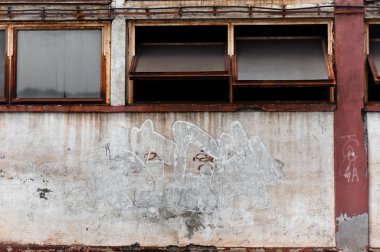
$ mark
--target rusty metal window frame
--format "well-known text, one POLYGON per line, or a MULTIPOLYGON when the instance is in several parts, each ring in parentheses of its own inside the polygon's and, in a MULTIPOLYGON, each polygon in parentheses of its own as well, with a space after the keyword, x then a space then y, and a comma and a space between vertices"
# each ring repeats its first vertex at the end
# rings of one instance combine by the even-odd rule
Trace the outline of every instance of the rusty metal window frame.
MULTIPOLYGON (((228 25, 227 55, 231 58, 230 65, 231 69, 230 76, 229 104, 234 106, 240 104, 268 104, 274 102, 268 101, 263 102, 257 101, 241 102, 234 100, 234 88, 245 87, 255 87, 255 86, 272 88, 275 87, 288 87, 292 88, 297 87, 304 87, 304 92, 308 92, 307 87, 325 87, 328 92, 328 99, 320 102, 332 104, 335 100, 335 91, 336 81, 333 68, 333 54, 332 43, 333 39, 332 30, 333 22, 331 19, 317 20, 312 20, 279 20, 241 21, 237 20, 232 22, 228 22, 221 20, 197 22, 193 21, 180 22, 176 21, 168 22, 163 23, 159 21, 132 21, 128 22, 129 34, 128 59, 129 73, 127 80, 126 96, 128 105, 138 105, 134 102, 133 93, 133 80, 137 75, 133 72, 136 62, 135 27, 142 26, 187 26, 192 25, 196 26, 219 25, 228 25), (309 80, 293 81, 285 80, 269 82, 265 81, 238 81, 237 76, 235 45, 235 39, 234 28, 238 25, 250 26, 261 25, 310 25, 327 25, 326 43, 322 38, 323 53, 325 58, 325 62, 328 78, 321 80, 309 80)), ((309 103, 304 101, 291 101, 288 103, 309 103)), ((207 106, 207 104, 199 104, 199 106, 207 106)), ((164 104, 156 104, 160 106, 167 106, 164 104)))
POLYGON ((225 46, 224 63, 224 71, 206 71, 208 70, 202 71, 153 71, 141 72, 137 71, 137 67, 140 56, 138 52, 137 55, 133 56, 129 73, 130 80, 147 79, 157 79, 166 78, 183 79, 216 78, 216 79, 223 78, 230 78, 230 59, 228 55, 227 56, 226 44, 222 43, 205 43, 144 43, 139 45, 157 46, 164 45, 170 46, 193 45, 202 46, 223 45, 225 46))
POLYGON ((380 20, 376 19, 367 19, 366 22, 365 46, 366 64, 366 72, 364 96, 364 101, 366 105, 366 109, 374 109, 374 111, 378 111, 379 98, 373 96, 378 96, 380 89, 380 79, 379 72, 380 74, 380 69, 377 69, 374 58, 371 54, 370 49, 370 45, 372 40, 379 41, 380 39, 380 33, 375 35, 371 34, 370 27, 373 26, 378 26, 380 32, 380 20))
MULTIPOLYGON (((325 87, 329 89, 329 99, 327 102, 335 102, 335 91, 336 81, 333 68, 332 41, 332 20, 311 21, 309 20, 305 22, 268 22, 246 23, 234 23, 232 27, 241 26, 252 26, 279 25, 277 26, 286 25, 302 25, 309 26, 322 24, 327 26, 326 42, 322 37, 310 36, 283 36, 285 35, 278 36, 274 35, 267 37, 245 38, 248 39, 257 39, 268 40, 287 39, 291 40, 304 39, 321 39, 325 65, 328 78, 319 80, 266 80, 239 80, 238 75, 238 67, 235 41, 240 37, 234 33, 237 37, 234 37, 234 53, 232 57, 232 88, 266 88, 300 88, 300 89, 304 88, 304 92, 308 92, 307 87, 325 87)), ((233 100, 235 100, 234 96, 233 100)))
MULTIPOLYGON (((319 79, 313 80, 309 79, 291 80, 287 79, 275 80, 240 80, 238 74, 238 57, 236 52, 233 58, 233 77, 234 81, 233 86, 248 87, 261 87, 265 86, 276 87, 318 87, 335 86, 335 78, 332 66, 332 60, 328 57, 325 43, 322 38, 318 37, 266 37, 264 38, 241 38, 245 40, 263 40, 267 41, 274 40, 280 40, 284 39, 291 40, 299 40, 316 39, 321 41, 324 58, 325 67, 328 78, 324 79, 319 79)), ((238 41, 240 38, 236 38, 238 41)), ((237 49, 235 46, 235 50, 237 49)))
POLYGON ((6 64, 5 99, 0 100, 1 104, 95 104, 109 104, 110 100, 110 24, 106 22, 86 23, 42 23, 36 23, 20 24, 16 23, 0 26, 0 29, 6 29, 6 56, 6 64), (16 62, 17 44, 17 32, 25 30, 35 31, 52 30, 101 30, 101 35, 102 39, 101 44, 101 53, 100 57, 101 61, 100 78, 100 98, 18 98, 16 94, 16 88, 17 82, 16 78, 17 66, 16 62))
MULTIPOLYGON (((128 63, 129 67, 127 80, 128 84, 127 93, 127 104, 131 105, 136 103, 134 89, 135 81, 140 80, 162 80, 166 79, 170 80, 194 80, 194 81, 206 79, 211 80, 227 80, 230 86, 231 77, 230 64, 230 57, 228 54, 228 43, 227 39, 228 33, 228 23, 224 22, 169 22, 165 23, 147 22, 129 22, 129 30, 128 63), (144 43, 147 44, 151 44, 172 45, 176 44, 189 45, 201 45, 224 44, 226 48, 224 58, 224 64, 225 68, 224 71, 191 71, 187 72, 183 71, 177 72, 152 72, 142 73, 136 72, 137 62, 139 58, 138 51, 139 46, 135 42, 136 38, 135 29, 136 27, 153 26, 195 26, 193 27, 201 26, 205 27, 212 26, 220 26, 226 26, 226 43, 212 42, 184 42, 178 43, 174 42, 154 43, 144 43)), ((162 104, 169 104, 169 106, 181 103, 189 103, 187 102, 159 102, 162 104)), ((216 102, 199 102, 205 105, 214 103, 216 102)), ((195 100, 194 103, 200 103, 195 100)), ((229 97, 226 102, 228 104, 229 97)))

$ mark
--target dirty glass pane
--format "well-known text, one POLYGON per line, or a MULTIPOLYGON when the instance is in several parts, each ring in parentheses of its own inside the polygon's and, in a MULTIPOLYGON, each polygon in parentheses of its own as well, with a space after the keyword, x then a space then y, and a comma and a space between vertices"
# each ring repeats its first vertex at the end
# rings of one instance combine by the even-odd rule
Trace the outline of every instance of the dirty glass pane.
POLYGON ((309 80, 328 79, 327 69, 325 61, 323 47, 321 39, 254 39, 250 40, 236 40, 237 63, 238 79, 241 80, 309 80))
POLYGON ((101 95, 100 91, 101 83, 101 30, 38 30, 28 31, 18 31, 17 40, 17 97, 24 98, 99 98, 101 95))
POLYGON ((371 40, 370 43, 370 55, 373 57, 378 74, 380 74, 380 41, 376 40, 371 40))
POLYGON ((225 71, 225 45, 209 45, 205 44, 201 45, 179 45, 175 44, 171 45, 139 45, 137 53, 138 59, 136 68, 136 72, 188 72, 211 71, 225 71))
POLYGON ((6 31, 2 30, 0 32, 0 98, 4 98, 5 84, 5 32, 6 31))

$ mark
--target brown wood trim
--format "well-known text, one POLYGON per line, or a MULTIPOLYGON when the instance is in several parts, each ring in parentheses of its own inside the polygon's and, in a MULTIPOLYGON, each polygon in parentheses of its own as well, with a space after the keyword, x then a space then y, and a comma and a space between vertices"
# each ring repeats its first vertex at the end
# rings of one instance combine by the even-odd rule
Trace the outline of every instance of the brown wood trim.
POLYGON ((380 112, 380 102, 368 102, 364 107, 364 111, 369 112, 380 112))
POLYGON ((233 84, 234 87, 319 87, 334 86, 335 84, 335 80, 251 80, 236 80, 233 84))
POLYGON ((378 74, 378 73, 374 59, 371 55, 367 55, 369 56, 367 58, 369 63, 370 69, 372 73, 374 79, 374 83, 376 84, 380 84, 380 78, 378 74))
POLYGON ((17 31, 18 30, 14 29, 12 31, 11 37, 12 35, 12 54, 10 57, 10 78, 8 82, 9 87, 8 98, 9 102, 13 97, 16 97, 16 90, 17 92, 16 85, 16 62, 17 52, 16 48, 17 44, 17 31))
POLYGON ((136 73, 137 61, 137 56, 133 55, 135 56, 132 56, 132 61, 131 59, 130 67, 128 73, 130 75, 134 73, 136 73))
POLYGON ((335 82, 335 77, 333 65, 333 60, 332 56, 328 54, 327 46, 326 45, 325 40, 322 39, 322 44, 324 56, 326 69, 328 77, 330 80, 334 80, 335 82))
POLYGON ((137 105, 119 106, 97 105, 6 105, 0 106, 0 112, 78 112, 82 113, 91 112, 118 113, 123 112, 149 113, 164 112, 162 113, 171 112, 228 112, 251 111, 282 112, 330 112, 335 111, 337 105, 330 103, 283 103, 278 103, 259 102, 255 103, 246 104, 242 103, 231 104, 227 103, 221 104, 151 104, 137 105))

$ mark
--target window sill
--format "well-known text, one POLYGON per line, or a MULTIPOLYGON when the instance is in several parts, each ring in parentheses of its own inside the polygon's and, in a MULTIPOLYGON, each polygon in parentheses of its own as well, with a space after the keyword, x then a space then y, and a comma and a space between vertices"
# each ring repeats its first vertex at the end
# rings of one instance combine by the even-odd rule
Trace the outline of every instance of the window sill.
POLYGON ((370 102, 366 104, 365 103, 364 110, 364 111, 369 112, 380 112, 380 103, 378 102, 370 102))
MULTIPOLYGON (((128 112, 143 113, 176 112, 232 112, 253 111, 276 112, 331 112, 336 109, 336 105, 331 103, 250 103, 248 104, 241 103, 237 104, 153 104, 135 105, 119 106, 97 105, 0 105, 0 112, 55 112, 102 113, 113 113, 128 112)), ((379 106, 377 111, 380 111, 380 104, 379 106)))

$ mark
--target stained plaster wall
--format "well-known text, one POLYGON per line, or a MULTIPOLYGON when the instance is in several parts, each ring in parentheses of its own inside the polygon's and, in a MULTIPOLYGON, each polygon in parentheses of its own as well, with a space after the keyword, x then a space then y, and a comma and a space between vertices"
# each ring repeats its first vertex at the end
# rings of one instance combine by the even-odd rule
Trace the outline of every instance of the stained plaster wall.
POLYGON ((379 170, 380 162, 380 154, 379 156, 380 148, 380 133, 378 125, 380 124, 380 113, 367 113, 366 119, 367 117, 368 141, 368 161, 369 183, 369 227, 370 233, 369 237, 370 243, 370 247, 375 248, 380 248, 380 221, 378 217, 380 213, 380 168, 379 170))
MULTIPOLYGON (((107 246, 131 244, 137 242, 144 246, 185 245, 191 243, 216 246, 277 247, 335 247, 333 156, 333 113, 280 113, 246 112, 242 113, 130 113, 82 113, 0 113, 0 241, 4 243, 67 244, 103 245, 107 246)), ((112 22, 111 71, 111 105, 125 105, 125 93, 127 42, 126 17, 116 16, 112 22)), ((113 3, 114 7, 139 6, 145 3, 119 0, 113 3)), ((182 3, 168 1, 164 5, 175 6, 182 3)), ((304 1, 296 1, 291 4, 310 4, 304 1)), ((207 1, 197 3, 208 5, 207 1)), ((156 2, 149 2, 150 7, 156 2)))
POLYGON ((335 247, 334 230, 333 135, 333 113, 282 113, 244 112, 238 113, 197 113, 135 114, 115 113, 111 114, 29 113, 5 113, 0 115, 0 241, 12 243, 111 245, 123 245, 138 242, 145 246, 164 246, 172 244, 182 245, 191 243, 220 246, 275 247, 335 247))

